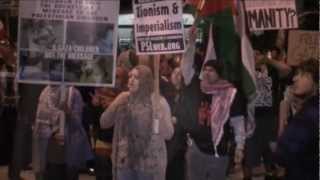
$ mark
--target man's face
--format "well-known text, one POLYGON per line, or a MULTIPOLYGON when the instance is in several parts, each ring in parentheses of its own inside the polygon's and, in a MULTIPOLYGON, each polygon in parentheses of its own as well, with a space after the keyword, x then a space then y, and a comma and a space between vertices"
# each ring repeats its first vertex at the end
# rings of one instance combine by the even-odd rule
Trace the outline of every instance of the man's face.
POLYGON ((316 85, 312 78, 311 74, 306 72, 299 71, 294 77, 293 80, 294 81, 293 88, 293 93, 298 96, 306 96, 311 95, 314 91, 316 87, 316 85))
POLYGON ((255 62, 258 63, 264 58, 264 56, 259 50, 255 50, 254 53, 255 62))
POLYGON ((134 70, 131 70, 129 74, 128 87, 130 93, 136 93, 138 91, 139 87, 139 81, 138 76, 139 78, 139 73, 137 69, 132 69, 134 70))
POLYGON ((209 84, 213 84, 217 82, 219 80, 219 76, 214 68, 210 66, 205 66, 203 70, 203 80, 208 82, 209 84))
POLYGON ((172 69, 169 65, 168 60, 169 59, 165 59, 161 61, 160 64, 160 74, 167 77, 171 77, 170 76, 173 70, 172 69))

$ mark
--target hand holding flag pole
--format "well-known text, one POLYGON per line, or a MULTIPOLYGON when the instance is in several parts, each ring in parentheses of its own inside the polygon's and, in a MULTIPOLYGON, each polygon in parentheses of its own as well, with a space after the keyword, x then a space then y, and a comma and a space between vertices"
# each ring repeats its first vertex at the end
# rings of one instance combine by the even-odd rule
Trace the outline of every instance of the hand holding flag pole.
POLYGON ((203 9, 207 1, 208 0, 199 0, 197 3, 195 17, 194 25, 197 25, 198 24, 200 20, 200 16, 201 12, 203 9))

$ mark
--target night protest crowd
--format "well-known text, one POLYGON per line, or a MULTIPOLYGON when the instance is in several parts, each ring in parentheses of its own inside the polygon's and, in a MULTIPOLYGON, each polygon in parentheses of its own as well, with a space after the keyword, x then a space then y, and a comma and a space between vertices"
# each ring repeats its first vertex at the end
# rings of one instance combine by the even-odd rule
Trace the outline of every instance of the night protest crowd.
POLYGON ((15 134, 12 155, 8 175, 11 180, 21 180, 20 173, 26 166, 31 166, 37 180, 79 180, 79 174, 85 172, 96 176, 96 180, 226 180, 232 174, 240 172, 242 180, 250 180, 257 176, 257 168, 264 167, 260 175, 267 180, 316 180, 319 176, 319 59, 310 58, 295 66, 288 65, 286 52, 275 45, 265 48, 254 47, 254 72, 256 84, 253 121, 249 120, 248 102, 252 101, 244 92, 243 82, 228 78, 226 64, 219 55, 214 59, 205 60, 206 48, 203 42, 197 42, 197 33, 200 29, 193 25, 189 31, 186 51, 181 54, 160 55, 159 80, 160 97, 156 91, 154 74, 153 57, 136 55, 134 47, 118 50, 115 87, 84 87, 68 86, 63 89, 57 85, 35 85, 19 84, 20 93, 19 110, 16 114, 20 119, 15 128, 21 132, 15 134), (109 145, 107 152, 98 148, 97 142, 109 145))
MULTIPOLYGON (((209 61, 197 67, 196 62, 201 55, 201 50, 196 50, 195 43, 195 35, 191 33, 189 46, 185 54, 176 57, 162 56, 160 64, 160 90, 162 95, 166 99, 171 110, 174 132, 172 138, 166 141, 167 154, 162 156, 167 158, 166 179, 226 179, 226 175, 237 168, 242 168, 245 180, 253 177, 253 169, 261 165, 265 166, 265 179, 317 179, 318 165, 318 90, 319 62, 312 58, 296 67, 291 67, 285 63, 278 48, 271 49, 271 58, 266 53, 255 49, 255 56, 258 99, 255 102, 255 129, 253 135, 247 136, 245 127, 250 123, 246 119, 246 100, 239 89, 222 77, 222 64, 218 61, 209 61), (217 129, 214 134, 210 128, 211 123, 216 123, 217 129), (218 144, 212 144, 212 138, 217 138, 218 144), (198 80, 199 75, 202 66, 202 80, 198 80), (211 99, 218 95, 221 97, 217 100, 211 99), (181 59, 181 63, 173 59, 181 59), (216 112, 209 108, 217 108, 216 112), (213 137, 222 132, 219 137, 213 137)), ((150 173, 146 167, 134 167, 119 161, 113 172, 117 172, 121 180, 123 169, 130 171, 124 173, 127 177, 133 174, 145 173, 145 179, 151 179, 155 169, 150 164, 150 173)), ((115 127, 119 126, 114 109, 125 94, 121 94, 109 105, 113 108, 106 109, 100 120, 102 127, 112 127, 111 121, 115 121, 115 127)), ((135 80, 133 74, 142 65, 134 66, 129 74, 128 89, 130 95, 135 80)), ((168 126, 167 131, 171 132, 171 128, 163 119, 163 126, 168 126)), ((121 139, 113 139, 113 144, 121 143, 121 139)), ((165 135, 163 141, 168 137, 168 132, 163 132, 165 135)), ((130 150, 125 158, 130 159, 130 150)), ((162 177, 158 174, 153 177, 162 177)), ((130 65, 125 67, 130 70, 130 65)), ((125 113, 119 113, 120 117, 125 113)), ((128 137, 134 136, 128 133, 128 137)), ((153 161, 158 160, 155 156, 153 161)), ((142 81, 143 77, 137 79, 142 81)))
POLYGON ((132 49, 122 53, 119 57, 125 57, 124 53, 128 54, 129 59, 120 59, 117 71, 115 88, 78 88, 69 88, 73 98, 68 109, 76 124, 69 124, 70 132, 68 138, 72 137, 79 141, 69 140, 59 136, 59 125, 56 121, 57 131, 52 134, 46 125, 41 125, 41 119, 52 116, 58 118, 61 111, 58 107, 59 101, 55 99, 60 91, 58 87, 48 86, 43 90, 39 98, 36 122, 34 132, 38 138, 33 144, 41 143, 51 151, 46 157, 43 147, 33 158, 40 156, 39 166, 32 165, 38 179, 57 179, 61 171, 67 167, 67 179, 77 179, 79 171, 87 161, 90 167, 96 167, 96 176, 112 171, 114 179, 163 179, 226 179, 227 174, 242 169, 244 174, 244 179, 249 179, 254 176, 253 170, 263 164, 266 178, 290 179, 316 179, 318 170, 318 78, 318 60, 311 59, 302 63, 297 67, 290 67, 284 63, 277 48, 271 50, 271 60, 261 51, 255 50, 257 89, 260 99, 256 99, 255 110, 255 129, 253 135, 247 136, 246 127, 249 122, 246 119, 246 100, 236 85, 222 78, 223 65, 218 61, 208 61, 203 66, 202 81, 198 77, 202 65, 196 63, 201 55, 201 50, 195 48, 195 33, 191 33, 188 48, 185 54, 173 56, 163 55, 160 62, 160 82, 161 100, 157 112, 159 116, 159 132, 154 133, 151 120, 154 112, 152 66, 146 61, 139 63, 132 49), (90 148, 89 139, 92 146, 98 139, 112 144, 112 158, 106 154, 98 159, 90 148), (65 156, 59 148, 59 142, 70 148, 65 156), (114 162, 101 170, 99 161, 110 161, 114 162), (216 131, 214 135, 210 128, 211 123, 217 123, 216 131), (286 78, 291 83, 285 84, 279 78, 286 78), (216 138, 220 143, 212 144, 212 138, 216 138), (41 113, 42 104, 48 106, 41 113), (215 96, 221 97, 214 101, 215 96), (213 107, 218 109, 213 112, 213 107))

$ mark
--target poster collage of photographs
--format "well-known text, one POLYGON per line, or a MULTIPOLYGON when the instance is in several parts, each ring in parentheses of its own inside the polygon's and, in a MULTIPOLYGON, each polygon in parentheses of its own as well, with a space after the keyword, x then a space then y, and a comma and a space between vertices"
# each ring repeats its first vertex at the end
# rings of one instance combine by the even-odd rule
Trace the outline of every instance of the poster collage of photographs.
POLYGON ((113 74, 114 60, 113 56, 114 42, 113 36, 114 30, 114 24, 108 23, 86 22, 47 19, 46 19, 20 18, 19 47, 19 66, 18 75, 21 82, 42 84, 47 83, 58 83, 63 82, 67 84, 80 85, 107 86, 113 84, 113 74))

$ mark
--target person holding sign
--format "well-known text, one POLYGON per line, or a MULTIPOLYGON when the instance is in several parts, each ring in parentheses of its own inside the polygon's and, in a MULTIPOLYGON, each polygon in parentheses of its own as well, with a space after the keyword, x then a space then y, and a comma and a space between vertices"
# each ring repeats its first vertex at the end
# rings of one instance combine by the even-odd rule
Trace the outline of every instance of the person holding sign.
POLYGON ((178 118, 181 124, 188 136, 189 145, 186 156, 187 162, 187 175, 190 180, 225 180, 226 178, 229 161, 231 154, 228 144, 234 140, 236 144, 234 163, 239 166, 243 158, 243 152, 245 140, 244 118, 245 110, 244 101, 235 87, 222 77, 222 64, 217 60, 210 60, 205 63, 203 67, 203 76, 201 81, 193 68, 195 48, 196 30, 193 26, 191 32, 190 43, 188 48, 183 57, 181 68, 185 86, 181 93, 180 104, 178 112, 178 118))
POLYGON ((79 91, 73 87, 63 88, 57 85, 48 85, 40 94, 33 136, 34 140, 33 149, 33 167, 35 172, 36 180, 55 180, 59 179, 64 180, 76 180, 79 178, 78 174, 79 168, 85 165, 86 161, 93 158, 92 157, 90 146, 82 125, 82 116, 83 102, 79 91))
POLYGON ((103 113, 100 119, 101 128, 109 128, 114 126, 114 132, 112 149, 113 177, 114 180, 164 180, 167 161, 166 152, 165 139, 170 139, 173 134, 173 126, 171 122, 171 114, 169 106, 165 99, 161 96, 159 102, 155 101, 155 95, 153 87, 153 78, 151 70, 147 66, 139 65, 132 69, 129 74, 128 87, 129 90, 120 94, 116 98, 103 113))

